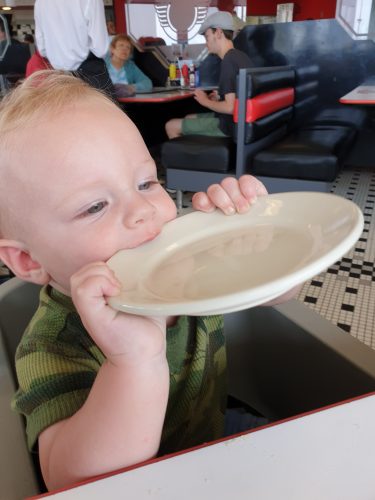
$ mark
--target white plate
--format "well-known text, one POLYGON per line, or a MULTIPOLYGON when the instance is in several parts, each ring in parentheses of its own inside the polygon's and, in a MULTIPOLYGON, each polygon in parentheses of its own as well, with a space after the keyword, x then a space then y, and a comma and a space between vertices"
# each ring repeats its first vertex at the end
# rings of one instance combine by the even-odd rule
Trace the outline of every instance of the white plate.
POLYGON ((338 260, 354 245, 363 230, 363 217, 357 206, 353 202, 331 194, 306 192, 291 192, 271 195, 259 198, 257 203, 244 215, 225 216, 219 211, 209 214, 194 212, 168 223, 156 239, 135 249, 120 251, 107 262, 124 286, 121 294, 108 300, 112 307, 129 313, 145 315, 205 315, 231 312, 255 306, 267 302, 321 272, 338 260))

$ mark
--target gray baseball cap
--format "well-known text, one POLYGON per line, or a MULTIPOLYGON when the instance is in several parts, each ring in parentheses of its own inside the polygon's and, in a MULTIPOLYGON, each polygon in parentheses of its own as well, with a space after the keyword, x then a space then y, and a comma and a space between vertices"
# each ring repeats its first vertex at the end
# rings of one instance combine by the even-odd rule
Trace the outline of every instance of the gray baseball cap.
POLYGON ((201 26, 199 30, 199 34, 204 34, 207 29, 212 28, 220 28, 223 30, 235 31, 232 15, 228 12, 222 11, 218 11, 208 16, 205 20, 201 26))

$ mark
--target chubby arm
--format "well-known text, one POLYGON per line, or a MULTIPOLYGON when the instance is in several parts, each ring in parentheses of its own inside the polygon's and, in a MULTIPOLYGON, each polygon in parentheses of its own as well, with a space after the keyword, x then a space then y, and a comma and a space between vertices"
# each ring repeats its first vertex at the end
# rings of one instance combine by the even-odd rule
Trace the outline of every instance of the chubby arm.
MULTIPOLYGON (((232 215, 236 213, 246 213, 255 202, 259 196, 263 196, 267 194, 267 190, 261 182, 251 175, 243 175, 238 179, 231 177, 224 178, 220 184, 214 184, 208 187, 207 192, 199 192, 194 194, 192 200, 193 207, 197 210, 207 212, 211 212, 218 208, 223 211, 226 215, 232 215)), ((294 297, 299 291, 302 285, 298 285, 284 294, 263 305, 268 306, 276 305, 287 301, 294 297)))
POLYGON ((57 423, 44 430, 39 437, 39 451, 43 476, 49 490, 62 487, 95 475, 140 462, 155 456, 158 450, 168 398, 169 386, 169 372, 166 357, 166 319, 139 317, 116 312, 107 305, 105 296, 113 296, 119 292, 120 286, 113 274, 104 263, 95 263, 85 267, 72 277, 71 286, 73 300, 86 328, 106 357, 106 361, 100 369, 86 402, 72 417, 57 423))

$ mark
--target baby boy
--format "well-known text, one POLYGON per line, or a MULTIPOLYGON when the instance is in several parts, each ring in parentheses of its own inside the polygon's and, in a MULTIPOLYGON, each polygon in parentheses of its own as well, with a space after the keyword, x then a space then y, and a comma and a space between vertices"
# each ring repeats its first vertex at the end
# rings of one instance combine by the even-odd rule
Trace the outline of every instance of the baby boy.
MULTIPOLYGON (((105 96, 73 76, 51 70, 34 74, 3 100, 0 110, 0 259, 21 279, 42 285, 39 308, 25 333, 17 352, 16 363, 19 387, 12 406, 26 417, 29 448, 38 447, 43 476, 48 488, 61 487, 89 477, 143 461, 154 456, 187 448, 222 436, 226 398, 225 385, 225 347, 222 318, 218 316, 193 318, 140 317, 117 312, 107 305, 107 298, 119 294, 120 284, 105 262, 120 249, 134 248, 158 236, 164 225, 176 217, 175 205, 157 180, 155 165, 137 129, 127 116, 105 96)), ((228 215, 247 211, 258 196, 267 193, 262 184, 250 175, 238 179, 230 178, 193 197, 194 208, 204 211, 221 210, 228 215)))

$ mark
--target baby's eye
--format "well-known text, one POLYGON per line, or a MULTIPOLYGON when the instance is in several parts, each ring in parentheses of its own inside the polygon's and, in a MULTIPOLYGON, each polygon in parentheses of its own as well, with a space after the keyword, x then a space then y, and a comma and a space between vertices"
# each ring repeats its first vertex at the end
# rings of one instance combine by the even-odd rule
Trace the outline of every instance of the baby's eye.
POLYGON ((106 207, 108 203, 104 201, 99 201, 101 202, 97 202, 91 206, 87 209, 86 214, 95 214, 101 211, 106 207))
POLYGON ((156 184, 160 184, 156 181, 146 181, 142 183, 141 183, 138 188, 141 191, 150 189, 151 186, 156 184))

